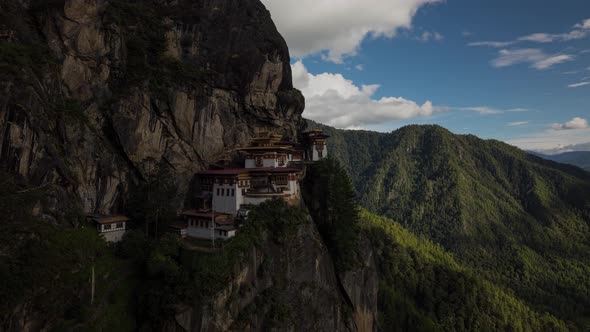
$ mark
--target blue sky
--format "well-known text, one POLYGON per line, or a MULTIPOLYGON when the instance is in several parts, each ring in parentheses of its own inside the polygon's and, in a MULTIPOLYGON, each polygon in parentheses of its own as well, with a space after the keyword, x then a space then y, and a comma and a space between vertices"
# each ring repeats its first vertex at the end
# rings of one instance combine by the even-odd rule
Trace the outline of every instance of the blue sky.
POLYGON ((290 47, 293 59, 294 83, 306 96, 307 106, 304 116, 338 127, 390 131, 408 124, 439 124, 457 133, 471 133, 486 138, 500 139, 523 148, 539 150, 590 142, 590 11, 590 1, 576 0, 545 1, 541 0, 450 0, 446 1, 426 0, 301 0, 297 1, 263 0, 290 47))

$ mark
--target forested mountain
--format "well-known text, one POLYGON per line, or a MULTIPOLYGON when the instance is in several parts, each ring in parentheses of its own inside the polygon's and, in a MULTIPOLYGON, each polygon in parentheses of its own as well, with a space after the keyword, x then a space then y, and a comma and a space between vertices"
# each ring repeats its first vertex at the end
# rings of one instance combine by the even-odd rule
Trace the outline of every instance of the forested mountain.
POLYGON ((584 169, 590 172, 590 151, 575 151, 573 152, 567 152, 555 155, 547 155, 539 153, 532 153, 542 158, 562 163, 574 165, 584 169))
POLYGON ((480 139, 474 136, 455 135, 443 128, 436 126, 408 126, 387 134, 362 131, 344 131, 322 126, 332 136, 329 148, 331 156, 341 161, 351 176, 361 204, 374 213, 394 219, 410 230, 439 244, 454 255, 458 262, 472 269, 485 278, 514 294, 536 310, 549 312, 578 328, 590 326, 590 198, 590 174, 576 167, 548 161, 498 141, 480 139))

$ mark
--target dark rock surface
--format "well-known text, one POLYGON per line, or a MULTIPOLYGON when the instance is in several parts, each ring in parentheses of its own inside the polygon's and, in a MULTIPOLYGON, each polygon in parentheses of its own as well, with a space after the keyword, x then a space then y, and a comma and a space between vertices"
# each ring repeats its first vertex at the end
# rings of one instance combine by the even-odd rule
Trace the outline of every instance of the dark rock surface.
POLYGON ((335 271, 333 261, 316 227, 309 217, 309 222, 298 226, 282 240, 278 242, 267 235, 260 246, 252 247, 240 264, 234 267, 233 277, 226 287, 204 305, 192 304, 179 306, 175 320, 168 323, 165 329, 169 331, 193 331, 197 332, 230 331, 357 331, 369 332, 376 330, 377 294, 378 288, 377 273, 370 246, 362 246, 361 252, 366 259, 365 264, 340 276, 335 271))
POLYGON ((45 202, 42 212, 52 219, 76 198, 85 212, 120 213, 131 184, 142 180, 155 162, 164 162, 172 166, 182 196, 186 193, 191 176, 228 150, 244 144, 260 129, 269 129, 294 137, 300 128, 304 99, 292 86, 288 49, 263 5, 258 0, 170 1, 154 1, 57 0, 53 1, 11 1, 1 4, 2 31, 14 31, 14 38, 1 41, 0 149, 1 165, 32 185, 54 184, 54 208, 45 202))

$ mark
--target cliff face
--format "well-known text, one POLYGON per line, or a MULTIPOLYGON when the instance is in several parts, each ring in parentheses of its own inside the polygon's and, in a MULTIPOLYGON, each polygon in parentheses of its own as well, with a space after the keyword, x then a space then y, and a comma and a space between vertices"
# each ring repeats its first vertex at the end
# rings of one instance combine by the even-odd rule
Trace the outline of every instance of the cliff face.
POLYGON ((226 150, 246 143, 258 129, 269 129, 294 137, 299 129, 304 102, 300 92, 292 88, 288 49, 263 5, 258 0, 168 1, 73 0, 23 1, 0 4, 3 25, 0 30, 7 37, 0 41, 2 72, 0 103, 0 158, 2 165, 32 185, 55 184, 41 211, 48 219, 57 218, 71 196, 79 198, 85 212, 117 212, 123 204, 131 183, 141 181, 156 163, 163 162, 172 167, 181 195, 185 194, 193 174, 218 158, 226 150))
POLYGON ((377 272, 369 245, 359 248, 366 259, 364 265, 338 276, 334 268, 334 263, 315 226, 309 217, 308 222, 292 228, 277 240, 276 235, 266 233, 260 246, 252 247, 240 264, 234 267, 233 276, 227 286, 204 304, 189 304, 179 309, 174 321, 170 322, 164 329, 171 331, 192 331, 199 332, 222 331, 357 331, 369 332, 376 330, 377 295, 378 289, 377 272))
MULTIPOLYGON (((30 187, 48 188, 48 196, 33 210, 46 220, 54 221, 79 203, 85 212, 115 213, 123 211, 132 186, 144 180, 157 164, 164 163, 173 168, 172 176, 179 188, 179 204, 184 197, 194 174, 232 149, 247 143, 258 130, 270 130, 295 138, 302 127, 303 96, 292 87, 288 48, 259 0, 16 0, 0 3, 0 166, 7 169, 30 187)), ((184 303, 165 329, 177 331, 259 331, 271 329, 286 331, 373 331, 375 325, 377 289, 377 275, 370 247, 363 247, 365 266, 340 275, 335 272, 334 264, 314 224, 310 222, 299 226, 283 242, 269 237, 245 253, 245 259, 234 268, 234 276, 225 288, 206 303, 184 303)), ((24 307, 15 309, 19 329, 35 326, 36 316, 24 307)))

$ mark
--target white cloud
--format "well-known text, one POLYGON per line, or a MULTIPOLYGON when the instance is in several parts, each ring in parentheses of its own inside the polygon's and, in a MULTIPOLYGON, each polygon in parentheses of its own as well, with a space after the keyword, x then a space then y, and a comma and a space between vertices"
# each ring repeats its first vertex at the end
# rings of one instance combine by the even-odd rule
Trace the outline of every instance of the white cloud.
POLYGON ((529 63, 531 67, 540 70, 547 69, 557 64, 568 61, 573 60, 574 56, 566 54, 549 55, 538 49, 516 49, 512 50, 504 49, 499 51, 499 56, 490 63, 495 67, 505 67, 521 63, 529 63))
POLYGON ((565 54, 561 54, 561 55, 552 56, 541 61, 535 62, 534 62, 532 66, 537 69, 542 70, 552 67, 554 65, 565 62, 570 61, 574 59, 574 56, 565 54))
POLYGON ((577 83, 568 85, 569 88, 576 88, 588 85, 590 85, 590 82, 581 82, 577 83))
POLYGON ((465 107, 459 108, 457 109, 471 111, 477 112, 484 115, 497 114, 503 113, 503 111, 501 110, 491 108, 487 107, 479 106, 481 107, 465 107))
POLYGON ((356 68, 358 71, 362 71, 364 70, 364 66, 363 64, 359 64, 355 66, 355 70, 356 68))
POLYGON ((527 121, 521 121, 517 122, 512 122, 507 125, 513 127, 518 126, 522 126, 527 125, 530 123, 527 121))
POLYGON ((522 42, 549 43, 559 41, 568 41, 582 39, 590 36, 590 19, 587 19, 581 23, 574 25, 573 30, 565 33, 554 34, 548 33, 536 33, 519 37, 515 40, 511 41, 486 41, 470 43, 467 45, 472 46, 486 46, 500 48, 522 42))
POLYGON ((483 106, 479 106, 477 107, 465 107, 451 108, 449 109, 454 109, 468 111, 472 111, 477 112, 483 115, 502 114, 502 113, 511 112, 527 112, 530 110, 521 108, 507 109, 500 109, 483 106))
POLYGON ((480 42, 473 42, 468 44, 468 46, 488 46, 498 48, 500 48, 512 45, 515 42, 509 42, 489 41, 482 41, 480 42))
POLYGON ((462 36, 467 37, 473 36, 473 33, 469 31, 463 31, 462 34, 462 36))
POLYGON ((559 154, 567 152, 582 151, 590 151, 590 142, 586 143, 571 144, 567 145, 559 144, 558 145, 552 148, 548 149, 541 149, 535 150, 535 151, 548 155, 552 155, 559 154))
POLYGON ((444 39, 444 36, 441 34, 437 32, 433 32, 426 31, 425 30, 419 38, 416 39, 423 41, 423 42, 434 41, 440 41, 444 39))
POLYGON ((557 130, 563 130, 580 129, 584 129, 588 128, 588 122, 587 120, 582 118, 576 117, 565 123, 553 123, 551 126, 552 129, 557 130))
POLYGON ((301 90, 306 99, 306 106, 304 117, 339 128, 359 128, 367 125, 378 124, 389 121, 429 116, 438 111, 445 111, 445 108, 435 106, 428 100, 421 105, 413 101, 398 97, 385 97, 378 99, 374 97, 379 85, 368 85, 358 86, 340 74, 326 73, 314 75, 309 72, 301 60, 292 65, 294 86, 301 90))
POLYGON ((299 58, 327 51, 325 59, 338 63, 343 62, 343 57, 356 55, 363 39, 370 37, 383 37, 390 38, 394 37, 400 28, 411 28, 412 20, 419 8, 427 4, 439 2, 441 0, 369 0, 365 1, 353 0, 261 0, 271 13, 280 33, 284 36, 294 57, 299 58))
POLYGON ((514 145, 526 150, 533 150, 538 151, 545 150, 544 153, 550 149, 555 149, 563 152, 564 147, 580 144, 587 143, 590 136, 590 128, 574 130, 555 130, 551 129, 525 135, 524 136, 507 141, 507 143, 514 145))
POLYGON ((584 22, 575 25, 574 28, 581 29, 590 29, 590 18, 583 21, 584 22))
POLYGON ((581 39, 586 38, 590 34, 590 30, 574 30, 567 33, 561 34, 557 34, 537 33, 525 36, 518 38, 518 41, 527 41, 541 43, 549 43, 557 41, 567 41, 581 39))

